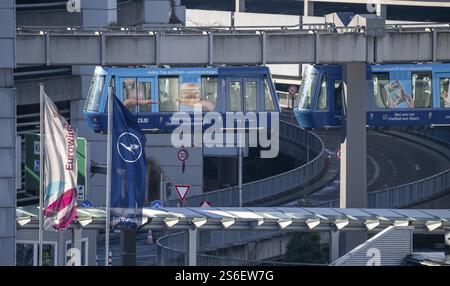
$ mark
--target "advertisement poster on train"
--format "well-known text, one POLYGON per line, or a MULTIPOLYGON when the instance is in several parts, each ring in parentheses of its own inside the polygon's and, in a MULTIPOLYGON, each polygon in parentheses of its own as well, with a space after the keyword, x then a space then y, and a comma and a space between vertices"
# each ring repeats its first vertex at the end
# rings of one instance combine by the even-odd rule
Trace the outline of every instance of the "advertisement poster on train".
POLYGON ((387 94, 387 98, 386 98, 388 105, 387 103, 388 108, 414 108, 414 102, 411 96, 406 93, 404 88, 400 81, 399 80, 395 80, 385 85, 384 88, 387 94))
POLYGON ((450 106, 450 80, 447 78, 440 80, 440 107, 443 108, 449 108, 450 106))
POLYGON ((201 104, 201 78, 193 76, 181 76, 180 79, 180 111, 187 112, 193 112, 195 104, 201 104))

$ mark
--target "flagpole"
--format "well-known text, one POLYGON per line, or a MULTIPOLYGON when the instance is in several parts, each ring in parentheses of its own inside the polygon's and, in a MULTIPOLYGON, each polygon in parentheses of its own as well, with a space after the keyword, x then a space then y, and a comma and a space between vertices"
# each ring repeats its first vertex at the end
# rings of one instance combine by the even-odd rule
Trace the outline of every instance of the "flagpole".
POLYGON ((105 266, 109 265, 108 261, 109 255, 109 241, 110 219, 110 204, 111 182, 111 173, 112 167, 111 169, 112 157, 112 133, 113 129, 112 126, 113 120, 112 122, 113 98, 112 87, 109 87, 108 94, 108 121, 107 144, 107 179, 106 194, 105 203, 106 207, 105 209, 106 213, 105 224, 105 266))
POLYGON ((43 160, 44 156, 43 157, 44 145, 43 135, 44 127, 43 129, 44 121, 44 84, 40 82, 40 148, 39 152, 40 156, 39 163, 39 169, 40 173, 39 180, 39 235, 39 249, 38 256, 39 254, 38 265, 42 267, 43 256, 42 258, 43 250, 43 208, 44 176, 44 164, 43 160))

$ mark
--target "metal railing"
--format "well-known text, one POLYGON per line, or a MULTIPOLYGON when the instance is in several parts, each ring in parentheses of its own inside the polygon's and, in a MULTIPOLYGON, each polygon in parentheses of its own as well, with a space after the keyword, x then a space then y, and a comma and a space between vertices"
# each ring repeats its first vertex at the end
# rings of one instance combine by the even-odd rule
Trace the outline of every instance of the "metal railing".
POLYGON ((413 130, 409 130, 408 133, 410 133, 420 137, 424 137, 438 142, 448 147, 450 147, 450 127, 442 128, 437 127, 439 128, 434 128, 417 131, 413 130))
MULTIPOLYGON (((450 169, 427 178, 422 179, 417 181, 394 187, 372 192, 368 194, 368 208, 400 208, 415 204, 432 197, 446 192, 450 190, 450 169)), ((339 199, 316 204, 315 206, 320 207, 339 207, 339 199)))
POLYGON ((156 240, 157 252, 157 264, 167 266, 185 266, 185 254, 184 248, 186 243, 185 232, 178 232, 162 236, 156 240), (182 249, 179 248, 182 247, 182 249))
MULTIPOLYGON (((320 175, 325 165, 324 145, 321 139, 312 133, 287 122, 280 121, 280 132, 279 130, 280 140, 299 146, 307 146, 309 143, 310 152, 318 155, 306 164, 298 167, 289 171, 259 180, 243 184, 243 203, 247 204, 256 202, 271 198, 293 190, 305 185, 320 175)), ((198 206, 203 201, 210 201, 215 202, 215 206, 237 206, 239 202, 239 190, 237 186, 221 189, 189 197, 185 199, 185 206, 198 206)), ((178 199, 170 199, 170 205, 176 205, 178 199)))
MULTIPOLYGON (((168 266, 182 266, 186 265, 186 232, 177 232, 160 237, 156 242, 157 248, 157 259, 159 265, 168 266)), ((197 265, 200 266, 326 266, 327 264, 297 263, 276 261, 243 259, 220 256, 213 255, 202 253, 197 253, 197 265)))

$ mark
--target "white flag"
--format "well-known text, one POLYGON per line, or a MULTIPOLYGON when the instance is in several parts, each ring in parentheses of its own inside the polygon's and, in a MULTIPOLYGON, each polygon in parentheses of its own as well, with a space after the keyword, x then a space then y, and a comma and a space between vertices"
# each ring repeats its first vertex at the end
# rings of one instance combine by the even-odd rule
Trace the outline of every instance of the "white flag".
POLYGON ((44 170, 43 174, 44 202, 44 225, 45 229, 54 231, 63 230, 70 226, 77 213, 77 202, 76 187, 77 179, 76 146, 76 135, 73 129, 59 113, 55 105, 44 92, 43 96, 44 100, 44 111, 43 134, 43 146, 44 170))

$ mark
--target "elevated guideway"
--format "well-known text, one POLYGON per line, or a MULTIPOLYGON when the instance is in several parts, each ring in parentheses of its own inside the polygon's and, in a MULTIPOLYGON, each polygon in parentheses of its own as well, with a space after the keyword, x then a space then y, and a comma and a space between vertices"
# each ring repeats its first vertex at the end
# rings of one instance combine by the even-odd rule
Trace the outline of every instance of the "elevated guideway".
POLYGON ((326 25, 319 29, 280 29, 283 27, 242 27, 235 29, 212 27, 179 28, 148 30, 139 30, 124 27, 123 31, 103 29, 98 31, 86 30, 70 30, 58 28, 18 28, 16 32, 16 65, 41 65, 64 66, 75 64, 92 65, 251 65, 278 64, 320 63, 324 64, 361 62, 372 63, 425 62, 450 62, 450 26, 445 24, 435 25, 428 24, 423 26, 387 26, 383 37, 368 36, 364 27, 346 27, 336 28, 326 25))

